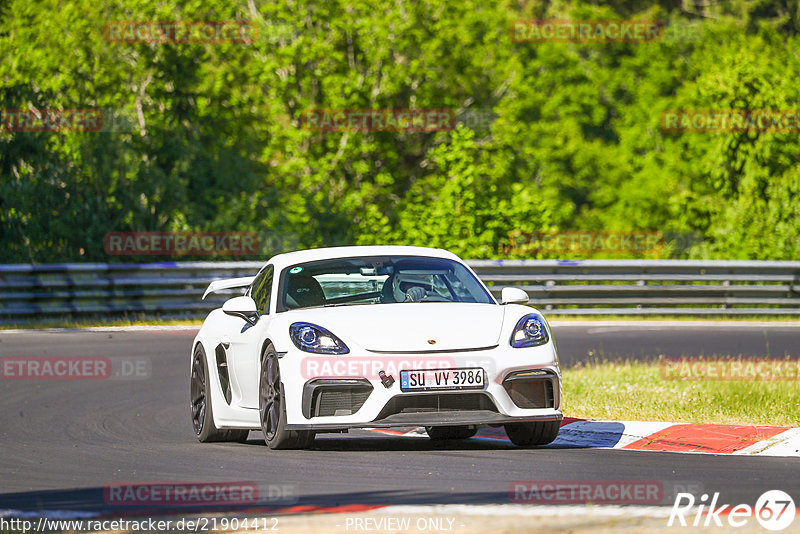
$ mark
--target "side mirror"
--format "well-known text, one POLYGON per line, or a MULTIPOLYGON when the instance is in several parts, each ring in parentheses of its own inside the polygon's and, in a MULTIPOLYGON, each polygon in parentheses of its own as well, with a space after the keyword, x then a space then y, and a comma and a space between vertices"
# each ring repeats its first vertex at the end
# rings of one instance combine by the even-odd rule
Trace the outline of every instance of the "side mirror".
POLYGON ((516 287, 506 287, 502 289, 501 296, 501 304, 527 304, 529 301, 529 295, 523 290, 516 287))
POLYGON ((225 314, 242 318, 252 325, 255 325, 258 317, 255 300, 248 296, 240 296, 229 299, 223 304, 222 309, 225 314))

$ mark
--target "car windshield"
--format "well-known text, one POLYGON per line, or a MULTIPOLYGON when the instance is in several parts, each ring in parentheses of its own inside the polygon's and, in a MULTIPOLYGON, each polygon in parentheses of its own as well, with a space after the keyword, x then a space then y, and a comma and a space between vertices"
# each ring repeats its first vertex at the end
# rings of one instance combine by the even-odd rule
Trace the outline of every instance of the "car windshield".
POLYGON ((390 256, 386 257, 365 257, 343 258, 298 264, 284 269, 281 278, 281 296, 279 304, 279 311, 311 307, 368 304, 380 304, 418 302, 453 302, 494 304, 494 300, 472 273, 462 264, 452 260, 440 258, 407 256, 390 256))

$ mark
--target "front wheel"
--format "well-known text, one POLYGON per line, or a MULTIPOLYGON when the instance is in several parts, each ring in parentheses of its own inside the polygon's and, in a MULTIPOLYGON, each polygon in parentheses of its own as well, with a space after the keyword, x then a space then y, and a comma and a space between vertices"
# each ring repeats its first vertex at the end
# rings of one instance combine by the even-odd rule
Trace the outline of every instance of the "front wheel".
POLYGON ((266 443, 270 449, 302 449, 310 447, 314 440, 314 431, 294 431, 285 429, 286 422, 285 397, 280 375, 279 361, 274 346, 270 343, 266 348, 262 356, 259 393, 259 404, 260 420, 266 443))
POLYGON ((428 436, 433 440, 455 440, 466 439, 474 436, 477 432, 477 427, 463 426, 439 426, 435 427, 425 427, 428 436))
POLYGON ((507 434, 511 442, 518 446, 528 446, 545 445, 550 443, 555 440, 560 429, 560 421, 540 421, 542 422, 524 423, 516 423, 504 425, 507 434))
POLYGON ((190 385, 191 403, 191 416, 193 429, 197 438, 201 442, 213 442, 228 441, 245 442, 250 430, 240 429, 221 430, 216 427, 213 420, 213 411, 207 360, 202 345, 198 344, 193 356, 190 385))

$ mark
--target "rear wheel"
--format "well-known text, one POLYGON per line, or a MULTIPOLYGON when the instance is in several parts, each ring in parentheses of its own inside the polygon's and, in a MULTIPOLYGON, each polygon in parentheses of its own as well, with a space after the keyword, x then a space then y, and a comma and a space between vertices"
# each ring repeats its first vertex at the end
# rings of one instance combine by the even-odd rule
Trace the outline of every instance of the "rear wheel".
POLYGON ((315 435, 313 431, 294 431, 285 429, 286 423, 285 396, 283 391, 277 354, 272 344, 268 344, 262 356, 259 393, 259 407, 261 426, 265 437, 265 441, 270 449, 301 449, 310 447, 314 441, 315 435))
POLYGON ((527 446, 544 445, 550 443, 556 439, 560 428, 560 421, 540 421, 542 422, 505 424, 504 426, 507 434, 512 443, 519 446, 527 446))
POLYGON ((474 436, 477 432, 477 427, 463 426, 439 426, 435 427, 425 427, 429 437, 434 440, 451 440, 466 439, 474 436))
POLYGON ((213 420, 213 411, 209 383, 209 377, 207 361, 202 345, 198 344, 193 357, 190 391, 191 397, 191 416, 193 429, 198 440, 202 442, 236 441, 241 442, 246 441, 250 430, 240 429, 221 430, 216 427, 213 420))

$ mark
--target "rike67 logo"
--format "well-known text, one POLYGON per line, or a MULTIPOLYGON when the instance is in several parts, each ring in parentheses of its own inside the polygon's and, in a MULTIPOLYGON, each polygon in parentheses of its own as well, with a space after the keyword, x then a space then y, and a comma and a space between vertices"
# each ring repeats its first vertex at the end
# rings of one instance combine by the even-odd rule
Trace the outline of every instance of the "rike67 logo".
POLYGON ((677 518, 679 526, 688 526, 687 520, 694 516, 691 526, 715 526, 722 527, 725 520, 730 527, 740 527, 746 525, 753 516, 763 528, 773 531, 779 531, 788 527, 793 521, 796 513, 795 504, 791 496, 780 490, 769 490, 759 497, 754 507, 746 504, 740 504, 732 507, 728 503, 718 507, 719 491, 713 494, 712 501, 708 502, 708 494, 703 494, 695 511, 695 497, 688 493, 681 493, 677 494, 667 525, 671 527, 677 518))

